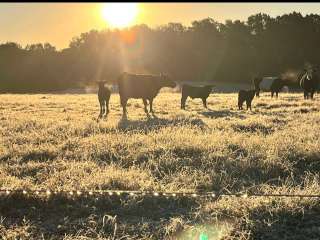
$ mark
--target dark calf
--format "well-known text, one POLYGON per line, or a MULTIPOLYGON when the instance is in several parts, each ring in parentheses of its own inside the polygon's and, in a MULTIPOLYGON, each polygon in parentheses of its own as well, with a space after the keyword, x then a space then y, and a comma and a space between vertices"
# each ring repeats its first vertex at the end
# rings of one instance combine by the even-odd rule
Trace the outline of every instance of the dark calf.
POLYGON ((108 88, 104 86, 106 82, 102 81, 101 82, 97 82, 99 83, 98 98, 100 106, 100 111, 99 118, 102 118, 103 114, 106 113, 106 116, 109 112, 109 101, 111 93, 111 92, 108 88))
POLYGON ((287 84, 286 81, 278 77, 279 78, 274 79, 274 81, 273 81, 270 89, 271 91, 271 98, 273 98, 275 92, 276 95, 276 98, 278 98, 278 94, 285 85, 287 84))
POLYGON ((181 109, 185 109, 185 104, 188 97, 191 97, 192 99, 197 98, 201 98, 203 102, 204 107, 207 108, 207 105, 206 100, 210 94, 214 86, 212 85, 208 85, 201 87, 196 87, 188 85, 183 85, 182 88, 181 107, 181 109))
POLYGON ((248 111, 249 107, 251 111, 251 104, 254 97, 256 93, 256 91, 254 90, 240 90, 238 94, 238 104, 239 110, 243 109, 242 106, 245 101, 246 101, 247 109, 248 111))

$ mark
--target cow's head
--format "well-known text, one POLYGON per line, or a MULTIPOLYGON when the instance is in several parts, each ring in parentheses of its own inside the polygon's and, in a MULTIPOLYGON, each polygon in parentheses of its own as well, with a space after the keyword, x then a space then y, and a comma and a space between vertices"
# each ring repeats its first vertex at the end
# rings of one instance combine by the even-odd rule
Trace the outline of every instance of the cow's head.
POLYGON ((306 69, 306 80, 310 81, 311 80, 313 79, 313 76, 316 71, 315 68, 308 68, 310 69, 306 69))
POLYGON ((169 76, 161 73, 160 76, 160 80, 161 86, 165 87, 169 87, 173 88, 176 87, 176 83, 174 81, 173 82, 169 76))
POLYGON ((319 67, 310 64, 306 66, 305 65, 304 71, 304 75, 303 75, 307 81, 311 81, 314 78, 317 73, 317 68, 319 67))

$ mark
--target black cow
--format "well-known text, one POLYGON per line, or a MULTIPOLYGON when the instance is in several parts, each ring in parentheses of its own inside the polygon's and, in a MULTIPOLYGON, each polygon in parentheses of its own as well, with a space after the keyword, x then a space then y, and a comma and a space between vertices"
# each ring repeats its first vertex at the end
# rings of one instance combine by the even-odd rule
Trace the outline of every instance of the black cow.
POLYGON ((98 94, 98 98, 100 106, 100 114, 98 118, 101 118, 105 112, 107 116, 108 112, 109 114, 109 101, 111 93, 111 91, 109 89, 105 87, 105 81, 100 81, 99 83, 98 81, 99 87, 98 94))
POLYGON ((309 68, 304 70, 305 72, 300 79, 300 84, 301 88, 304 90, 304 99, 308 99, 309 97, 309 92, 310 94, 310 98, 313 99, 313 96, 316 91, 318 86, 319 80, 318 76, 315 74, 316 70, 315 68, 309 68))
POLYGON ((186 84, 182 86, 181 108, 181 109, 185 109, 185 104, 188 97, 191 97, 192 99, 197 98, 201 98, 203 102, 204 107, 207 108, 207 105, 206 100, 210 94, 214 86, 212 85, 208 85, 200 87, 198 87, 187 85, 186 84))
POLYGON ((251 111, 251 104, 254 97, 256 93, 256 90, 240 90, 238 94, 238 104, 239 110, 243 110, 242 109, 243 104, 246 100, 247 110, 250 108, 251 111))
POLYGON ((266 91, 270 91, 271 93, 271 97, 275 96, 274 95, 275 92, 277 98, 279 93, 283 87, 289 85, 288 81, 285 80, 280 77, 269 77, 271 78, 264 77, 266 78, 255 77, 253 80, 254 88, 255 86, 256 96, 259 97, 260 90, 266 91))
POLYGON ((152 106, 153 100, 157 95, 162 87, 169 87, 174 88, 176 85, 176 83, 164 75, 147 75, 137 74, 123 73, 118 79, 119 92, 121 105, 123 109, 123 113, 125 116, 127 112, 126 109, 126 105, 129 98, 142 98, 144 105, 144 110, 148 115, 147 104, 147 100, 149 100, 150 108, 150 112, 153 112, 152 106))

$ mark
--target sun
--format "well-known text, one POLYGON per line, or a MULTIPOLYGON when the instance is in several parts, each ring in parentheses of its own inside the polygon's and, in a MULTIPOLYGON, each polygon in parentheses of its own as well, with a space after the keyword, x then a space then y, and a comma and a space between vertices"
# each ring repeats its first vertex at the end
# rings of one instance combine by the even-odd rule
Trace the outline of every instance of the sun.
POLYGON ((112 27, 117 27, 119 28, 128 26, 133 23, 134 23, 138 14, 138 4, 136 3, 105 3, 102 8, 102 16, 105 21, 112 27))

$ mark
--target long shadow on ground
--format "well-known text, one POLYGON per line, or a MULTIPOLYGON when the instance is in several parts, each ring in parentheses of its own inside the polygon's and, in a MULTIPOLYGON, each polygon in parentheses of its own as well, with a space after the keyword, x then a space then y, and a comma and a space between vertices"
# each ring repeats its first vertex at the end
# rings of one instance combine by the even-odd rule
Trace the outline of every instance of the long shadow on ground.
MULTIPOLYGON (((82 237, 104 239, 170 239, 170 235, 174 234, 180 227, 171 225, 171 218, 180 218, 192 225, 201 224, 201 220, 194 214, 201 205, 190 199, 170 200, 155 198, 132 200, 115 197, 102 197, 98 199, 85 197, 74 199, 59 197, 53 197, 48 200, 44 199, 30 198, 16 195, 11 197, 1 197, 0 210, 2 218, 0 223, 1 237, 14 236, 18 239, 38 239, 41 234, 43 239, 61 239, 68 236, 74 239, 82 237)), ((250 213, 242 218, 238 218, 230 237, 239 238, 246 232, 250 232, 250 239, 320 239, 320 206, 302 202, 298 208, 280 204, 278 198, 273 201, 256 207, 252 206, 248 212, 247 206, 243 208, 243 213, 250 213)), ((235 211, 236 215, 241 216, 241 205, 235 211)), ((220 220, 224 214, 220 212, 216 220, 220 220)), ((223 211, 223 209, 216 209, 215 211, 223 211)))
POLYGON ((243 115, 242 115, 240 111, 239 112, 233 112, 229 110, 218 110, 220 111, 213 110, 209 110, 207 111, 203 111, 197 112, 200 114, 206 117, 211 118, 217 118, 232 117, 241 119, 245 119, 246 117, 243 115))
POLYGON ((157 130, 170 126, 178 126, 189 125, 198 127, 202 129, 204 129, 208 126, 200 119, 179 118, 169 119, 159 118, 154 115, 151 118, 150 116, 145 120, 131 120, 126 117, 124 117, 119 121, 117 129, 125 132, 130 131, 137 131, 147 133, 153 130, 157 130))
POLYGON ((173 200, 160 197, 156 198, 144 197, 135 198, 127 196, 117 197, 119 196, 85 196, 74 199, 62 196, 53 196, 49 199, 41 198, 36 198, 19 195, 1 196, 0 209, 2 220, 0 227, 3 236, 7 230, 14 231, 19 235, 20 228, 20 238, 28 237, 28 239, 39 239, 42 233, 45 239, 62 239, 65 235, 74 236, 85 236, 91 238, 96 238, 103 237, 109 239, 118 239, 126 235, 134 239, 138 238, 151 239, 164 239, 166 234, 165 228, 172 217, 191 217, 192 209, 197 205, 195 200, 186 198, 173 200))

